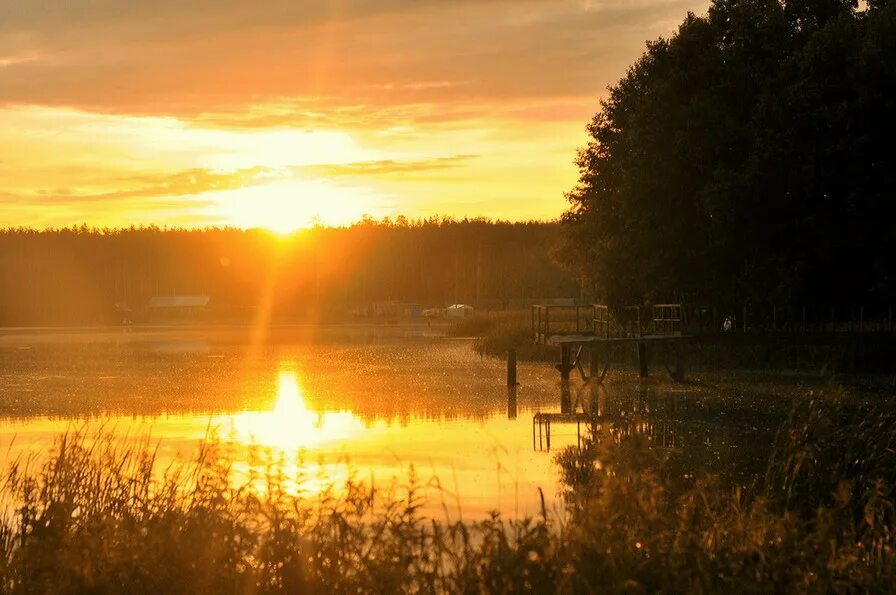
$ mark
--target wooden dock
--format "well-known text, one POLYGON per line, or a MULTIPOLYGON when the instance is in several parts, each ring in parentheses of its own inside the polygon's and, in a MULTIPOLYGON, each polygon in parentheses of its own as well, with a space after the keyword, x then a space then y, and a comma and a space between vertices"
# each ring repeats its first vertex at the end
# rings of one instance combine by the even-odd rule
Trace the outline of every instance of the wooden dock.
POLYGON ((653 307, 652 317, 646 325, 642 324, 640 307, 624 308, 621 318, 612 317, 609 308, 604 305, 597 304, 589 306, 554 306, 538 305, 532 307, 532 336, 536 344, 559 346, 561 350, 561 360, 557 367, 563 380, 568 380, 572 370, 578 370, 583 380, 603 381, 611 362, 614 349, 632 344, 637 350, 640 377, 647 377, 649 373, 649 351, 651 346, 669 344, 674 345, 675 353, 673 366, 664 366, 672 378, 679 382, 685 380, 685 345, 694 338, 682 333, 682 308, 680 304, 660 304, 653 307), (589 372, 585 372, 583 360, 587 355, 589 372))

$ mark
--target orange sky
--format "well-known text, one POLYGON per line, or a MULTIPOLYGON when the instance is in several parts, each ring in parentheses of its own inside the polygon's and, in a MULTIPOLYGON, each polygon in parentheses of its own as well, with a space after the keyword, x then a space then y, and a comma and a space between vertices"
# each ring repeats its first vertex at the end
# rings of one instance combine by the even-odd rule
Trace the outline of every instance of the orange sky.
POLYGON ((259 226, 287 230, 315 223, 344 224, 362 217, 452 215, 514 219, 555 218, 566 208, 563 194, 575 183, 574 151, 586 141, 584 127, 608 85, 616 81, 643 50, 645 40, 671 33, 689 10, 702 14, 708 2, 692 0, 235 0, 0 0, 0 226, 125 226, 130 224, 259 226))

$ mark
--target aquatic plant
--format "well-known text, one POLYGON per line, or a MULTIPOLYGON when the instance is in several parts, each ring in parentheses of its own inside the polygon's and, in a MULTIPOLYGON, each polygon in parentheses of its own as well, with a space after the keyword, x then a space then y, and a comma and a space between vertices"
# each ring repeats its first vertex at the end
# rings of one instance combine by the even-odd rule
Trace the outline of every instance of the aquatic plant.
POLYGON ((893 440, 896 418, 891 409, 854 407, 835 396, 819 394, 816 399, 798 407, 782 428, 765 482, 748 491, 706 475, 693 478, 684 490, 646 435, 601 429, 584 446, 562 450, 556 458, 564 478, 567 517, 554 521, 546 512, 534 518, 506 519, 496 514, 477 522, 433 518, 424 514, 420 485, 412 471, 405 486, 381 488, 354 479, 318 492, 301 488, 307 478, 288 475, 283 459, 272 458, 238 481, 226 448, 210 439, 192 463, 163 467, 148 441, 124 444, 108 436, 75 432, 59 438, 46 462, 32 470, 24 460, 13 465, 0 481, 0 589, 4 592, 191 592, 239 593, 278 592, 769 592, 882 592, 896 582, 893 440))
POLYGON ((476 337, 474 348, 479 355, 488 355, 502 357, 511 349, 516 350, 519 358, 523 360, 543 361, 556 358, 555 349, 533 343, 531 333, 531 312, 527 309, 489 312, 479 312, 470 317, 459 319, 449 332, 452 337, 476 337))

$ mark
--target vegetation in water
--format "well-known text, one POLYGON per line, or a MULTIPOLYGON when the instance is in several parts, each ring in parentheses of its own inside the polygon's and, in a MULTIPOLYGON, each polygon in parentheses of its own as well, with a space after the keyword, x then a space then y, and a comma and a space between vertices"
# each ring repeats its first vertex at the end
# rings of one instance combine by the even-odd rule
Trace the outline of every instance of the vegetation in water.
POLYGON ((217 592, 609 592, 882 592, 896 582, 896 464, 896 416, 891 408, 855 408, 830 395, 816 395, 795 410, 782 429, 764 482, 746 490, 709 475, 675 475, 645 435, 614 426, 596 427, 584 448, 568 448, 557 455, 566 490, 567 516, 508 520, 495 515, 477 523, 426 518, 412 478, 406 491, 378 490, 355 480, 318 494, 290 490, 296 483, 275 460, 265 471, 235 483, 231 463, 216 444, 207 444, 193 465, 159 469, 151 449, 118 447, 112 440, 73 434, 59 439, 49 460, 36 472, 14 464, 0 484, 4 516, 0 529, 0 588, 4 592, 217 592))
POLYGON ((542 345, 536 345, 532 338, 530 312, 526 310, 509 310, 490 312, 478 312, 471 316, 459 320, 449 331, 449 335, 456 337, 475 337, 474 349, 481 355, 504 357, 509 349, 516 350, 519 358, 526 360, 548 360, 555 357, 554 350, 542 345))

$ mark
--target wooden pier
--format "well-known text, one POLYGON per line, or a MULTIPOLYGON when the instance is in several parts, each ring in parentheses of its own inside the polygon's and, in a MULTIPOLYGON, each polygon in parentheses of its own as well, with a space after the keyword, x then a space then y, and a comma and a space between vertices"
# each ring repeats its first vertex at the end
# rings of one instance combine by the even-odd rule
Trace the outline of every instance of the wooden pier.
POLYGON ((652 307, 652 317, 646 325, 642 325, 641 307, 624 308, 621 319, 612 317, 609 308, 604 305, 595 304, 590 306, 555 306, 537 305, 532 307, 532 336, 536 344, 559 346, 561 350, 561 360, 557 367, 563 380, 568 380, 572 370, 578 370, 583 380, 594 380, 601 382, 606 375, 614 350, 622 346, 635 346, 637 350, 639 375, 646 378, 649 373, 649 357, 650 347, 663 344, 674 345, 674 364, 665 368, 675 381, 685 381, 685 344, 693 339, 682 332, 682 306, 678 304, 659 304, 652 307), (589 371, 585 372, 583 360, 587 355, 589 371))

